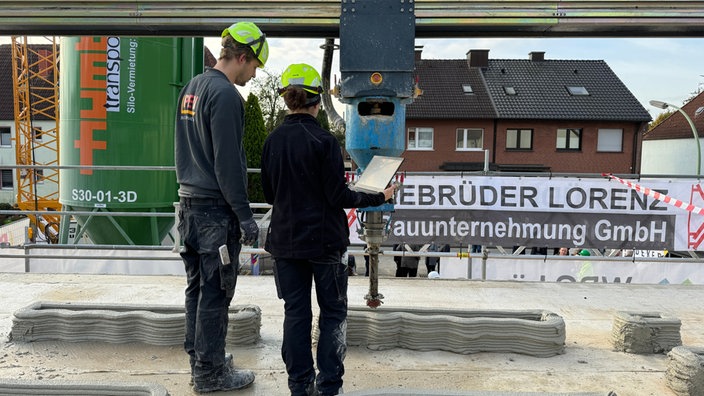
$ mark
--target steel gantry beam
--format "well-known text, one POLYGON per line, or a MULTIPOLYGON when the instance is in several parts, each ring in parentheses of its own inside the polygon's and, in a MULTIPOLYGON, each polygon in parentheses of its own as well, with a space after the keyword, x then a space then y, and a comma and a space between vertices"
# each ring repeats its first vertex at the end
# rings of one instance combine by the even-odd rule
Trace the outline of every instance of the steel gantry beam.
MULTIPOLYGON (((120 0, 69 1, 65 0, 3 0, 0 4, 0 35, 99 35, 110 34, 218 36, 224 27, 238 20, 249 20, 257 23, 268 35, 276 37, 338 37, 340 7, 355 7, 355 0, 297 0, 291 1, 259 0, 213 0, 209 1, 165 0, 140 1, 120 0)), ((704 1, 612 1, 608 0, 578 1, 574 0, 554 1, 521 0, 517 1, 488 1, 398 0, 416 13, 416 37, 493 37, 497 36, 522 37, 540 36, 547 37, 593 36, 615 37, 620 36, 654 37, 675 36, 704 37, 704 1)))

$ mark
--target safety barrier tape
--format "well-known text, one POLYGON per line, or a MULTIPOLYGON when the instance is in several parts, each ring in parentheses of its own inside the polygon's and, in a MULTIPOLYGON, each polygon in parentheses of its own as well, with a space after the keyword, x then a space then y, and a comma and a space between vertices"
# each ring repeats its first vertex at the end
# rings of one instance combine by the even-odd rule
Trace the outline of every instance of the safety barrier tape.
POLYGON ((609 173, 602 173, 602 176, 608 177, 617 181, 633 189, 657 200, 686 211, 697 214, 704 215, 704 209, 691 204, 658 192, 649 188, 645 187, 633 182, 619 178, 609 173))

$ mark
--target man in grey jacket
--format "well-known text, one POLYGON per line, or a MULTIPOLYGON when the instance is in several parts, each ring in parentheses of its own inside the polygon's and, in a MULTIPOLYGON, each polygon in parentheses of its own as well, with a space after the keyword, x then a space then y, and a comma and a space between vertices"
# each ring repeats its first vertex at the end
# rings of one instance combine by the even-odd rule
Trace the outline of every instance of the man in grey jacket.
POLYGON ((185 292, 186 328, 184 347, 189 356, 194 391, 198 393, 239 389, 249 386, 254 380, 254 373, 248 370, 235 370, 231 364, 231 356, 226 357, 225 350, 229 306, 234 294, 237 277, 237 266, 241 244, 252 245, 258 238, 259 229, 253 217, 247 194, 247 165, 242 139, 244 131, 244 109, 242 97, 233 84, 243 86, 256 75, 256 69, 263 66, 268 57, 268 46, 265 35, 252 22, 238 22, 222 33, 222 49, 216 65, 195 77, 183 88, 179 97, 175 130, 175 158, 180 204, 178 228, 184 248, 181 253, 187 274, 187 287, 185 292))

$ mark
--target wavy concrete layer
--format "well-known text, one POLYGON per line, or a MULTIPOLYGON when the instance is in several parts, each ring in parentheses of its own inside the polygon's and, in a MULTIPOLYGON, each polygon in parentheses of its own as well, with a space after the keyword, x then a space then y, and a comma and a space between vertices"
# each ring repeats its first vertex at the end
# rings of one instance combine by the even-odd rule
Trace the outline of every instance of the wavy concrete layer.
POLYGON ((392 389, 380 389, 378 390, 373 390, 357 391, 344 394, 347 396, 396 396, 401 395, 424 396, 512 396, 617 396, 612 392, 606 392, 596 393, 592 392, 586 393, 559 393, 513 392, 491 391, 465 391, 461 392, 441 391, 431 391, 407 389, 400 390, 392 389))
POLYGON ((168 391, 161 385, 149 383, 94 383, 79 381, 38 381, 7 379, 0 379, 0 396, 33 395, 50 395, 71 396, 88 395, 93 396, 97 395, 114 396, 169 396, 168 391))
POLYGON ((704 395, 704 348, 694 348, 679 346, 675 346, 668 354, 668 363, 665 376, 668 387, 679 396, 699 396, 704 395))
POLYGON ((375 310, 359 307, 351 307, 348 312, 347 343, 351 346, 363 346, 376 350, 402 348, 422 351, 441 350, 463 354, 483 352, 501 352, 516 353, 539 357, 549 357, 564 353, 565 333, 565 323, 561 317, 553 313, 540 310, 517 311, 505 310, 460 310, 405 308, 380 308, 375 310))
POLYGON ((681 323, 679 319, 654 312, 636 312, 620 311, 615 313, 612 328, 612 343, 615 350, 638 354, 653 354, 664 353, 676 346, 682 345, 680 333, 681 323))
MULTIPOLYGON (((71 342, 93 341, 115 343, 141 342, 153 345, 178 345, 183 343, 185 327, 185 307, 179 306, 125 305, 61 303, 52 302, 36 302, 14 312, 12 330, 10 336, 11 340, 27 342, 49 340, 59 340, 71 342)), ((228 345, 247 345, 256 343, 260 339, 261 317, 261 309, 254 305, 237 305, 230 307, 227 341, 228 345)))

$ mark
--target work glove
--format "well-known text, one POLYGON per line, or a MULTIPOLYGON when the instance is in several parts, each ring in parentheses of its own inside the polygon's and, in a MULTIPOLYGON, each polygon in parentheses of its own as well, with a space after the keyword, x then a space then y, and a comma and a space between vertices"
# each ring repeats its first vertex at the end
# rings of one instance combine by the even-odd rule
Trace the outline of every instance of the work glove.
POLYGON ((253 217, 249 219, 240 222, 240 227, 242 232, 242 236, 239 242, 244 245, 253 245, 258 239, 259 231, 259 227, 255 221, 253 217))

